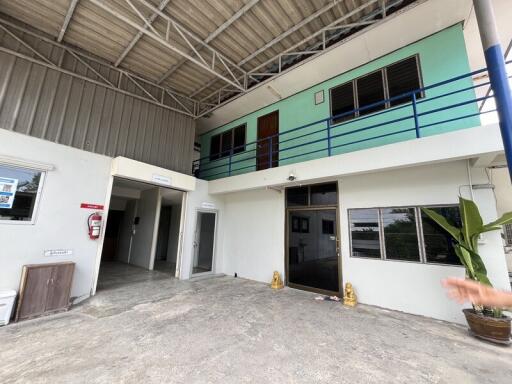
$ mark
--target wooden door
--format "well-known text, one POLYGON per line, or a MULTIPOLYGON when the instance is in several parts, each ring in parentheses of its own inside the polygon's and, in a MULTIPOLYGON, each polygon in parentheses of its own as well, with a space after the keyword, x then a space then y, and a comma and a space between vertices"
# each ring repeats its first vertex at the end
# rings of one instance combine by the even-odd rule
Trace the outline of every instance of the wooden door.
POLYGON ((20 293, 20 300, 16 315, 16 320, 18 320, 38 316, 44 313, 46 309, 46 301, 53 268, 49 266, 34 267, 30 268, 24 265, 22 275, 22 281, 21 285, 22 289, 20 293))
POLYGON ((257 136, 258 141, 257 146, 257 160, 256 162, 257 170, 261 170, 278 166, 279 153, 278 155, 279 147, 279 137, 277 136, 279 132, 279 111, 275 111, 271 113, 260 117, 259 116, 257 125, 258 129, 257 136))
POLYGON ((74 270, 74 264, 62 264, 53 266, 46 304, 46 312, 48 312, 65 309, 69 307, 70 293, 74 270))

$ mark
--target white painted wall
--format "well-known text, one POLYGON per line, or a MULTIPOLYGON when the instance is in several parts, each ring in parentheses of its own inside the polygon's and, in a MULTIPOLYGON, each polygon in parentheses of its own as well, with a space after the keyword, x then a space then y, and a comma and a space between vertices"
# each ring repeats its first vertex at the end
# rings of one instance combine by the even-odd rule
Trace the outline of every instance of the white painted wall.
POLYGON ((89 296, 94 277, 96 257, 101 240, 90 240, 87 233, 87 216, 94 211, 80 208, 80 203, 85 202, 104 205, 108 204, 109 196, 107 197, 112 159, 107 157, 0 129, 0 155, 32 161, 52 164, 54 169, 48 172, 45 179, 35 225, 26 225, 0 224, 0 242, 2 246, 0 253, 0 289, 18 289, 23 264, 71 261, 76 262, 76 266, 71 295, 74 299, 89 296), (43 251, 53 249, 73 249, 73 256, 44 257, 43 251))
MULTIPOLYGON (((500 168, 498 169, 491 169, 489 170, 492 183, 495 185, 495 192, 496 196, 497 206, 498 215, 500 216, 508 212, 512 212, 512 185, 509 174, 508 168, 500 168)), ((509 246, 505 249, 507 250, 506 256, 508 271, 512 273, 512 253, 509 246)))
POLYGON ((512 185, 509 174, 508 168, 500 168, 498 169, 493 169, 489 170, 492 182, 495 186, 495 190, 497 202, 497 206, 498 214, 502 215, 507 212, 512 212, 512 185))
POLYGON ((137 217, 140 217, 135 233, 132 238, 132 243, 129 263, 147 269, 153 269, 154 256, 155 256, 158 231, 158 227, 160 215, 161 201, 160 189, 158 187, 146 190, 141 192, 141 196, 137 203, 137 217))
MULTIPOLYGON (((443 278, 450 276, 464 277, 464 268, 391 261, 357 259, 349 257, 349 237, 347 209, 356 208, 457 203, 459 191, 467 198, 469 194, 466 160, 454 162, 357 175, 339 179, 340 193, 340 223, 343 279, 353 283, 360 302, 406 312, 461 323, 465 322, 459 306, 448 299, 440 283, 443 278)), ((237 272, 239 276, 263 282, 269 282, 275 269, 284 274, 285 230, 285 218, 284 193, 261 189, 222 195, 224 199, 221 224, 223 235, 223 271, 228 274, 237 272)), ((505 261, 499 233, 489 233, 484 236, 485 244, 480 245, 480 251, 489 271, 490 279, 497 287, 508 289, 505 261)), ((495 201, 491 190, 475 190, 474 195, 486 222, 496 217, 495 201)), ((485 171, 481 168, 472 170, 473 183, 487 183, 485 171)))
POLYGON ((271 282, 273 271, 279 271, 284 277, 285 223, 284 192, 273 190, 258 190, 235 193, 224 195, 224 209, 222 222, 224 237, 224 270, 226 274, 232 275, 236 272, 237 276, 264 282, 271 282))
MULTIPOLYGON (((469 198, 468 180, 465 160, 450 163, 343 178, 340 182, 341 228, 342 266, 344 282, 352 281, 361 302, 406 312, 455 322, 464 323, 461 307, 448 299, 440 283, 442 279, 449 276, 464 277, 464 268, 392 261, 370 260, 350 257, 347 209, 357 208, 458 203, 459 188, 464 197, 469 198)), ((480 244, 480 252, 489 272, 490 279, 495 286, 505 289, 510 289, 507 279, 505 261, 499 233, 489 233, 484 236, 485 244, 480 244)), ((486 223, 496 217, 496 206, 491 190, 474 190, 474 196, 486 223)), ((473 184, 488 182, 484 169, 472 169, 473 184)))
POLYGON ((192 191, 195 189, 196 179, 192 176, 148 164, 123 157, 116 157, 112 163, 112 175, 115 176, 133 180, 145 182, 150 184, 161 185, 165 187, 172 188, 184 191, 192 191))
POLYGON ((211 211, 213 209, 203 209, 203 203, 207 203, 214 206, 213 210, 218 212, 217 221, 214 262, 213 273, 220 273, 224 272, 223 262, 224 258, 223 247, 223 226, 224 204, 222 197, 212 195, 208 194, 208 182, 203 180, 198 179, 196 183, 196 189, 192 192, 187 192, 184 207, 182 210, 182 240, 180 245, 181 255, 181 259, 177 268, 177 275, 182 279, 188 279, 191 277, 194 248, 193 246, 195 235, 197 210, 211 211))

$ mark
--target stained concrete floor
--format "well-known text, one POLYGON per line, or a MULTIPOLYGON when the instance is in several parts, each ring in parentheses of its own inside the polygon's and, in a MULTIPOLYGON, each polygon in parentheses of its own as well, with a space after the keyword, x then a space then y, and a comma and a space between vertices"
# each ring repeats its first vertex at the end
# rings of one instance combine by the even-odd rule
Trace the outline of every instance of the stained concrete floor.
POLYGON ((464 327, 423 318, 361 305, 354 309, 345 308, 338 303, 314 301, 315 294, 286 288, 275 293, 266 285, 238 278, 216 277, 194 281, 178 281, 167 274, 127 267, 113 270, 111 278, 103 280, 95 297, 65 313, 11 325, 0 328, 0 383, 294 383, 510 383, 512 379, 512 348, 498 347, 478 341, 468 336, 464 327), (128 284, 122 279, 129 276, 134 283, 128 284))

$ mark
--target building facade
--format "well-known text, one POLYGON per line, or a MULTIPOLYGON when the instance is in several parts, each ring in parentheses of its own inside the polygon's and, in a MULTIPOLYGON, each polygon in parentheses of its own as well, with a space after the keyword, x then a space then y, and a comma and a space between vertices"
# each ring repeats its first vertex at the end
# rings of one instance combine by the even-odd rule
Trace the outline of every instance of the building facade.
MULTIPOLYGON (((494 110, 482 108, 488 86, 474 34, 475 23, 455 1, 446 7, 442 1, 426 1, 330 47, 325 53, 305 61, 219 107, 209 118, 196 119, 179 112, 170 100, 143 100, 143 92, 107 71, 92 67, 33 35, 23 36, 34 44, 61 55, 64 71, 39 64, 10 34, 0 35, 2 46, 8 46, 12 53, 0 52, 0 138, 0 177, 7 189, 0 214, 0 289, 19 289, 22 265, 73 260, 77 266, 71 294, 75 303, 95 294, 104 261, 118 261, 151 270, 161 268, 179 280, 211 274, 224 274, 268 283, 274 271, 281 272, 288 287, 341 296, 344 284, 351 281, 361 303, 454 322, 463 322, 462 307, 447 299, 439 281, 450 276, 465 277, 447 236, 422 214, 421 207, 435 208, 456 223, 461 218, 456 205, 460 196, 476 201, 486 222, 495 219, 503 209, 497 200, 489 170, 505 166, 499 126, 487 120, 494 110), (90 216, 97 211, 104 218, 98 239, 90 236, 90 216), (200 158, 193 169, 194 131, 201 146, 200 158), (98 73, 120 88, 99 84, 98 73), (433 17, 436 23, 424 23, 425 17, 433 17), (83 73, 70 72, 80 66, 83 73)), ((494 286, 511 289, 500 232, 483 234, 479 246, 494 286)))

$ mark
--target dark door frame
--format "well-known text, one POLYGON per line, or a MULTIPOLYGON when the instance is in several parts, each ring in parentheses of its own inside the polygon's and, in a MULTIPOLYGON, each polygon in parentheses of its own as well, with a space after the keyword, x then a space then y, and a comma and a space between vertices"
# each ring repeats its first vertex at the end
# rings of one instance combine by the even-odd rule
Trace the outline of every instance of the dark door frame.
POLYGON ((279 127, 279 111, 278 109, 257 118, 257 138, 256 161, 256 170, 262 170, 277 167, 279 164, 279 127), (267 158, 262 161, 263 163, 269 165, 265 168, 260 168, 260 156, 259 149, 261 145, 260 140, 265 140, 260 138, 260 123, 261 119, 275 114, 277 123, 276 132, 276 136, 272 140, 272 149, 269 144, 265 143, 262 145, 268 146, 269 150, 273 152, 272 155, 272 160, 270 163, 267 158))
POLYGON ((285 210, 285 284, 291 288, 299 289, 312 292, 328 295, 335 295, 343 297, 342 257, 341 254, 340 235, 341 233, 339 211, 340 213, 339 204, 335 205, 331 205, 308 207, 287 207, 285 210), (338 260, 338 270, 339 290, 338 292, 326 290, 305 286, 298 284, 290 283, 289 278, 289 215, 290 211, 316 211, 318 210, 335 210, 336 214, 336 249, 338 260))

